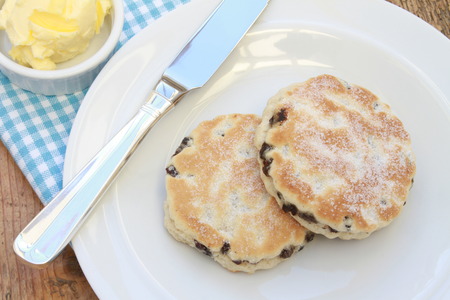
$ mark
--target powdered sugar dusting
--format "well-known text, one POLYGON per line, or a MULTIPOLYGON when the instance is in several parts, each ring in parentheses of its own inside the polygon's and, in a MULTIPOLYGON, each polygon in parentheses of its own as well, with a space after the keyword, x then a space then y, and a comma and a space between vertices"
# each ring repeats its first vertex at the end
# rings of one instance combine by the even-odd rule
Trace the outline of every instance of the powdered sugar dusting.
POLYGON ((258 150, 253 144, 255 130, 261 119, 254 115, 235 115, 219 116, 213 120, 202 122, 192 133, 192 145, 173 157, 171 162, 176 168, 179 174, 176 178, 168 177, 167 188, 170 194, 169 203, 173 220, 190 230, 196 239, 211 249, 217 251, 227 242, 231 245, 230 258, 240 259, 244 257, 250 261, 261 260, 257 255, 278 256, 286 245, 300 245, 304 243, 305 231, 301 226, 280 209, 273 198, 268 194, 260 177, 257 158, 258 150))
POLYGON ((275 114, 282 109, 287 111, 287 119, 281 126, 274 126, 267 131, 266 142, 275 147, 272 153, 271 175, 277 190, 284 194, 296 194, 298 199, 289 199, 300 207, 315 212, 315 216, 324 222, 344 230, 343 219, 351 217, 361 230, 372 230, 379 225, 387 223, 397 215, 403 205, 415 171, 415 164, 411 149, 410 138, 399 119, 392 114, 388 105, 381 102, 375 95, 363 88, 345 83, 332 76, 324 75, 312 79, 303 84, 298 84, 290 87, 270 100, 269 105, 275 114), (305 186, 309 187, 310 197, 305 192, 305 186), (277 159, 276 153, 280 153, 281 159, 277 159), (297 177, 288 174, 301 174, 297 177), (289 187, 297 189, 288 191, 289 187), (285 149, 291 149, 287 154, 285 149))

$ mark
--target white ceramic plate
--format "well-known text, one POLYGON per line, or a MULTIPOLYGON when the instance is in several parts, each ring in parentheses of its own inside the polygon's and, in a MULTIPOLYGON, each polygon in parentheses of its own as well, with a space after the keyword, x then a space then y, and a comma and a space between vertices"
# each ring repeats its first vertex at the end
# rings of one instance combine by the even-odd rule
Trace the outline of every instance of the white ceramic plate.
MULTIPOLYGON (((205 87, 190 94, 152 130, 77 236, 73 239, 73 246, 85 274, 97 294, 104 299, 412 299, 442 299, 450 297, 450 175, 450 84, 450 41, 426 23, 399 8, 380 0, 272 0, 262 17, 205 87), (176 242, 163 228, 163 213, 165 164, 184 136, 203 120, 225 113, 261 113, 269 96, 290 83, 304 80, 322 73, 329 73, 370 89, 393 107, 411 134, 417 159, 417 176, 407 204, 399 218, 388 227, 361 241, 328 240, 319 236, 301 252, 273 269, 249 275, 228 272, 208 257, 183 244, 176 242)), ((67 151, 64 178, 66 183, 136 111, 165 68, 218 1, 194 0, 158 20, 126 44, 102 71, 85 98, 74 124, 67 151)))

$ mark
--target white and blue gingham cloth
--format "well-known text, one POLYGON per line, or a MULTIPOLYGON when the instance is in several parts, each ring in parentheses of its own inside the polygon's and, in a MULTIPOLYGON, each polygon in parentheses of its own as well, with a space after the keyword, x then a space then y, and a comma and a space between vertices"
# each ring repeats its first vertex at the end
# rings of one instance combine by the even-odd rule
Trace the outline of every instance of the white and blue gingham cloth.
MULTIPOLYGON (((62 180, 63 168, 66 146, 73 122, 87 89, 73 94, 60 96, 49 96, 37 95, 23 90, 10 83, 4 75, 0 72, 0 138, 9 151, 43 203, 47 204, 62 188, 62 180)), ((137 33, 167 12, 172 10, 179 5, 189 2, 189 0, 124 0, 125 12, 124 26, 117 49, 137 33)))

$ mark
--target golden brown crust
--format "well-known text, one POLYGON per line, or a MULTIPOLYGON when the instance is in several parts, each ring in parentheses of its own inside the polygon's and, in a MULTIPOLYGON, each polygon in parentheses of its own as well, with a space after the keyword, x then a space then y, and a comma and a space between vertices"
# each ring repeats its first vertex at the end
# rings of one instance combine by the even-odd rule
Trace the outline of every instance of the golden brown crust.
POLYGON ((166 227, 175 238, 201 250, 232 271, 252 272, 257 269, 271 267, 283 260, 283 251, 298 250, 304 245, 307 231, 279 208, 274 198, 268 194, 259 175, 259 165, 257 159, 257 150, 253 144, 255 130, 260 121, 259 116, 234 114, 232 115, 220 116, 210 121, 202 122, 183 143, 171 160, 166 178, 167 199, 166 204, 166 227))
POLYGON ((269 192, 303 225, 314 232, 323 234, 331 238, 338 237, 346 239, 355 238, 364 238, 374 231, 389 224, 400 212, 404 204, 415 173, 415 163, 408 132, 404 128, 402 123, 391 111, 389 106, 381 101, 369 91, 361 87, 349 85, 341 80, 329 75, 322 75, 284 89, 270 99, 263 115, 263 120, 256 134, 255 145, 264 152, 259 160, 263 167, 262 178, 269 192))

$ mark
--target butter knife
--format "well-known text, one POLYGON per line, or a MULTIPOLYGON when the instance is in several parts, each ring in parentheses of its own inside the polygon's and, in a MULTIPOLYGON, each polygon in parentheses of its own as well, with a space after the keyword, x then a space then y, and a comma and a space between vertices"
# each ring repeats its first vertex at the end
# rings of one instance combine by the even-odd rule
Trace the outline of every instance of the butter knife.
POLYGON ((17 237, 14 243, 14 251, 24 261, 36 266, 45 266, 55 258, 67 245, 93 209, 109 186, 150 129, 187 93, 192 90, 203 86, 219 67, 252 25, 267 5, 269 0, 223 0, 199 30, 193 36, 163 74, 161 78, 138 112, 96 155, 50 202, 23 230, 17 237))

